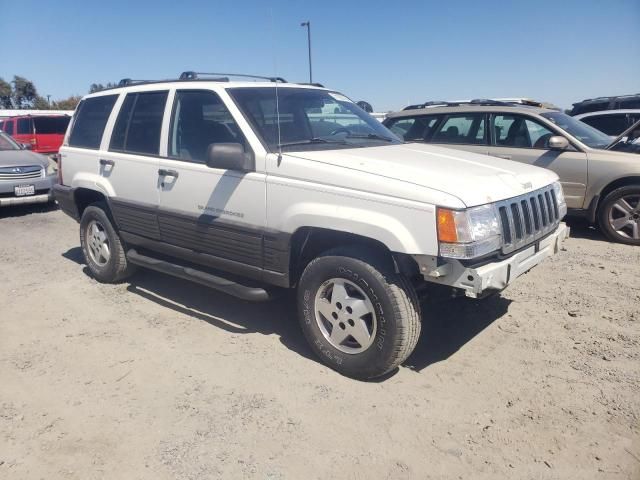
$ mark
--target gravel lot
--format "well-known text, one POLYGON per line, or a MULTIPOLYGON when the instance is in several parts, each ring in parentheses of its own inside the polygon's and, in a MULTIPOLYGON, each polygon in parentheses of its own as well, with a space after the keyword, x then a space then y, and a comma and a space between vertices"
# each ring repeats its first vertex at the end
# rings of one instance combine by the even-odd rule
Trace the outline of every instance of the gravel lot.
POLYGON ((266 304, 249 304, 184 281, 144 271, 122 285, 101 285, 87 275, 79 246, 77 224, 57 209, 37 208, 0 209, 0 479, 195 479, 228 478, 292 479, 523 478, 640 479, 640 248, 606 243, 596 231, 574 223, 565 251, 523 277, 501 295, 479 302, 467 300, 433 300, 426 303, 423 335, 415 353, 398 372, 378 382, 365 383, 343 378, 314 360, 298 328, 289 298, 266 304))

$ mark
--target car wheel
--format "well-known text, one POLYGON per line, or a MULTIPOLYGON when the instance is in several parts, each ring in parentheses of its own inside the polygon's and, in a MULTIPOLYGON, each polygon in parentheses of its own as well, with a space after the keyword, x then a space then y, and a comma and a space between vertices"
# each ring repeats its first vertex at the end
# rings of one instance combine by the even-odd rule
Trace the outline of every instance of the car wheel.
POLYGON ((619 188, 608 194, 603 201, 599 211, 599 224, 602 231, 610 240, 621 243, 632 245, 640 245, 640 185, 632 185, 619 188))
POLYGON ((99 202, 87 207, 83 212, 80 223, 80 241, 86 263, 93 277, 104 283, 117 283, 131 275, 135 270, 135 266, 128 262, 120 239, 107 212, 106 204, 99 202))
POLYGON ((329 251, 309 263, 302 274, 298 288, 298 305, 300 322, 305 336, 315 353, 330 367, 347 376, 364 380, 384 375, 400 365, 415 348, 421 329, 419 304, 415 290, 406 277, 395 273, 391 259, 374 252, 364 252, 360 249, 342 248, 329 251))

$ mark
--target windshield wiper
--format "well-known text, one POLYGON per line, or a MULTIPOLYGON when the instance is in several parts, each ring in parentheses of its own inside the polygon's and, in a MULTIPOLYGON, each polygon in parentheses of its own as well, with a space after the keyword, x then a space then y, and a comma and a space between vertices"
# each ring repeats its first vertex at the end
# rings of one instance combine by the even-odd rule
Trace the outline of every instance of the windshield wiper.
POLYGON ((369 134, 363 135, 359 135, 349 134, 344 137, 347 138, 356 138, 371 139, 380 140, 388 142, 393 142, 393 139, 391 138, 376 134, 371 133, 369 134))
POLYGON ((276 146, 283 147, 303 145, 320 144, 335 144, 348 145, 348 143, 343 141, 334 140, 330 140, 316 137, 316 138, 307 139, 296 141, 281 143, 276 146))

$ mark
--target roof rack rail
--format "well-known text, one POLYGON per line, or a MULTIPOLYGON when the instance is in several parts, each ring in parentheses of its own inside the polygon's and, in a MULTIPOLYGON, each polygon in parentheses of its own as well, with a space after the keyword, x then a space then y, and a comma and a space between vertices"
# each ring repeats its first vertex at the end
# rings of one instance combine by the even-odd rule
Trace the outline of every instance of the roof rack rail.
POLYGON ((317 82, 308 83, 310 82, 298 82, 297 85, 303 85, 314 86, 324 88, 326 87, 322 84, 317 82))
POLYGON ((451 107, 467 105, 482 106, 513 106, 514 102, 508 102, 489 99, 471 99, 473 100, 455 101, 428 101, 421 104, 416 104, 407 106, 402 110, 410 110, 441 106, 451 107))
POLYGON ((221 76, 223 79, 212 79, 215 81, 228 81, 228 77, 239 77, 256 79, 267 80, 271 82, 283 83, 287 83, 287 81, 281 77, 271 77, 254 75, 231 73, 210 73, 202 72, 186 71, 182 72, 179 78, 181 80, 193 80, 200 79, 201 76, 221 76))
POLYGON ((124 87, 136 84, 141 84, 154 82, 154 80, 136 80, 128 78, 123 78, 125 79, 122 79, 118 82, 117 87, 124 87))

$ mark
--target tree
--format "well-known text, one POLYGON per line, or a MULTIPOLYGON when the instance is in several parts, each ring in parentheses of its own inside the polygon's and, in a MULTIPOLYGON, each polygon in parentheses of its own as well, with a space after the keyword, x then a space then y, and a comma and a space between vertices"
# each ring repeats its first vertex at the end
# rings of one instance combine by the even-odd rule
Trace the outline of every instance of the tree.
POLYGON ((109 82, 105 85, 104 85, 100 83, 94 83, 90 85, 89 93, 94 93, 105 89, 117 87, 116 83, 109 82))
POLYGON ((12 91, 11 84, 7 82, 2 78, 0 76, 0 108, 10 109, 13 107, 12 102, 12 91))
POLYGON ((32 107, 32 108, 42 110, 46 110, 50 108, 49 102, 43 97, 39 95, 38 95, 33 102, 32 107))
POLYGON ((57 110, 75 110, 82 97, 80 96, 71 96, 66 99, 61 100, 53 102, 51 108, 57 110))
POLYGON ((38 95, 35 85, 29 80, 23 77, 15 75, 11 83, 13 84, 13 103, 16 108, 23 109, 32 107, 38 95))

